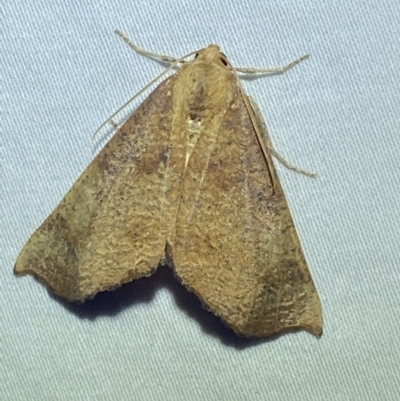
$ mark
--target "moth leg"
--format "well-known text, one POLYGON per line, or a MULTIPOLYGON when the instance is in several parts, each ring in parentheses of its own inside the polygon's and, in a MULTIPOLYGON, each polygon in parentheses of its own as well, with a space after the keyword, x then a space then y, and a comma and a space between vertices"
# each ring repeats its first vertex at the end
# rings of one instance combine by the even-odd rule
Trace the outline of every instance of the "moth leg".
POLYGON ((268 132, 267 126, 260 110, 257 104, 251 96, 246 95, 249 100, 255 119, 257 123, 257 127, 262 136, 265 141, 265 144, 267 148, 276 159, 283 165, 287 168, 298 173, 314 178, 316 177, 316 173, 310 172, 299 168, 293 165, 289 162, 281 155, 276 151, 272 144, 270 136, 268 132))
POLYGON ((154 58, 162 61, 165 62, 176 64, 176 63, 180 62, 180 59, 170 56, 151 52, 140 47, 133 43, 126 34, 118 30, 115 30, 115 33, 119 36, 136 52, 147 57, 154 58))
POLYGON ((301 62, 309 58, 309 54, 301 56, 300 57, 285 65, 280 67, 264 68, 235 68, 235 71, 251 75, 254 74, 282 74, 289 70, 301 62))

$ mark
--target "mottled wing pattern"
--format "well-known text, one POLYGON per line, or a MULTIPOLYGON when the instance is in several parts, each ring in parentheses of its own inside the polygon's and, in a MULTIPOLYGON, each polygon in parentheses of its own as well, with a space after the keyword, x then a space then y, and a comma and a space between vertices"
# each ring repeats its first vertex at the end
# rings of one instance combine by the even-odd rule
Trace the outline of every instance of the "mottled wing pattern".
MULTIPOLYGON (((164 258, 167 232, 175 217, 176 199, 170 194, 171 186, 179 187, 179 176, 168 173, 168 164, 172 149, 179 149, 179 144, 175 145, 170 137, 172 116, 169 112, 172 106, 170 91, 174 81, 172 76, 160 85, 133 114, 90 164, 53 212, 36 231, 25 246, 15 265, 15 274, 34 274, 57 294, 69 300, 78 301, 93 297, 97 292, 112 289, 124 283, 151 273, 164 258)), ((175 161, 180 158, 175 154, 175 161)))
MULTIPOLYGON (((273 189, 271 182, 271 175, 262 152, 242 95, 238 87, 235 100, 223 119, 219 129, 215 145, 210 147, 208 135, 204 135, 199 139, 191 157, 183 186, 176 226, 176 235, 173 248, 173 258, 176 272, 186 286, 201 298, 207 307, 222 319, 240 335, 265 336, 301 327, 317 335, 322 334, 322 319, 320 302, 304 258, 288 206, 278 178, 273 189), (192 182, 198 183, 197 191, 193 191, 192 182)), ((278 177, 272 165, 273 173, 278 177)))

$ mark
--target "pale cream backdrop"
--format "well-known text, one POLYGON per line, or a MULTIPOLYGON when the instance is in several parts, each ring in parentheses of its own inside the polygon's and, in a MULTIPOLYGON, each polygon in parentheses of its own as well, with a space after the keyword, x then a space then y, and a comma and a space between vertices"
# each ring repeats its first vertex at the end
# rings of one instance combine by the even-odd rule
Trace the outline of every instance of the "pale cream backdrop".
POLYGON ((39 400, 175 400, 300 400, 367 401, 399 399, 400 265, 400 113, 399 36, 400 4, 397 0, 353 2, 339 1, 193 1, 70 1, 59 2, 15 0, 4 5, 1 38, 1 141, 0 400, 39 400), (324 334, 319 340, 304 332, 291 334, 269 341, 251 341, 237 338, 180 286, 168 270, 159 271, 154 277, 125 286, 112 293, 102 294, 82 306, 64 304, 31 277, 14 278, 13 265, 25 241, 50 213, 100 148, 91 140, 95 129, 115 110, 164 69, 160 64, 135 54, 112 32, 119 27, 139 44, 151 50, 177 56, 217 42, 235 66, 279 66, 307 52, 311 58, 283 76, 244 81, 245 90, 255 98, 266 119, 276 148, 295 165, 319 173, 314 180, 277 166, 324 310, 324 334))

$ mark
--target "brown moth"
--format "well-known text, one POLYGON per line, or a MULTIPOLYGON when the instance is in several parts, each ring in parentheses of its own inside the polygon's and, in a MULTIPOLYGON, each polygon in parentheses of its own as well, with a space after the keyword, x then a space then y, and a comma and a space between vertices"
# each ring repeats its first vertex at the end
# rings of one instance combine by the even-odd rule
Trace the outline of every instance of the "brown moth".
POLYGON ((322 335, 322 315, 320 301, 305 260, 289 209, 271 157, 274 152, 264 123, 254 103, 243 91, 236 71, 257 72, 253 70, 234 69, 216 44, 198 51, 193 61, 174 60, 182 65, 176 73, 164 80, 123 125, 82 174, 57 207, 27 242, 16 262, 14 274, 33 274, 60 296, 70 301, 80 302, 92 298, 100 291, 113 290, 125 283, 152 274, 161 264, 170 266, 187 289, 195 293, 209 309, 240 335, 263 337, 295 329, 304 329, 317 336, 322 335))

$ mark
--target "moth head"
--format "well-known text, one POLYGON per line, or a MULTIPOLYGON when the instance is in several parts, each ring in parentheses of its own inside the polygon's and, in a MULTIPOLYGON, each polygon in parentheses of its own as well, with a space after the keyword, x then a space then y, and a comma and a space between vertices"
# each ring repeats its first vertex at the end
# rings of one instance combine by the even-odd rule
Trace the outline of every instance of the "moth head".
POLYGON ((232 70, 233 68, 229 62, 226 56, 220 49, 218 45, 212 44, 205 48, 198 51, 195 56, 196 61, 202 61, 207 63, 211 63, 219 65, 222 67, 232 70))

